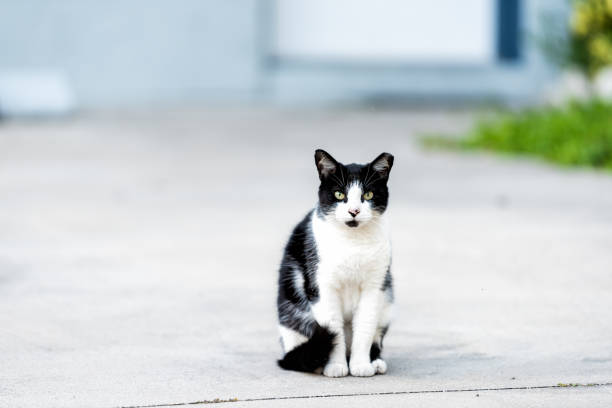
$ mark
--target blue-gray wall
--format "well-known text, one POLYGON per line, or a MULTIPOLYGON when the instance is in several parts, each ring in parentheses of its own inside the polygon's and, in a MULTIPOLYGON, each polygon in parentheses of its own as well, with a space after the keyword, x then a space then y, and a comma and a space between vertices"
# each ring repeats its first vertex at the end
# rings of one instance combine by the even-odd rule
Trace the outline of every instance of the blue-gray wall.
POLYGON ((14 69, 51 69, 65 75, 80 107, 112 107, 130 105, 219 100, 293 101, 350 100, 424 97, 470 99, 489 98, 524 101, 533 100, 552 77, 552 71, 546 66, 540 53, 528 37, 539 31, 540 16, 544 10, 562 7, 564 2, 553 0, 522 0, 521 17, 524 42, 520 62, 471 67, 369 66, 326 64, 293 64, 271 60, 267 46, 272 34, 274 0, 0 0, 0 71, 14 69))
POLYGON ((249 97, 255 90, 259 81, 259 56, 257 32, 258 5, 256 0, 0 0, 0 70, 28 68, 56 70, 64 74, 72 88, 80 106, 108 106, 223 98, 229 99, 249 97))

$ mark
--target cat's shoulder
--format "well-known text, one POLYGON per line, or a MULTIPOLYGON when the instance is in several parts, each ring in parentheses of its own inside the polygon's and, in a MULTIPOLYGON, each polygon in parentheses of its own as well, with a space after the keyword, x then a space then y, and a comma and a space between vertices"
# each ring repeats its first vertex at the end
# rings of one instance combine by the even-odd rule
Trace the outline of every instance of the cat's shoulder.
POLYGON ((292 236, 302 236, 302 235, 307 233, 311 230, 311 226, 314 210, 312 209, 303 217, 301 221, 296 224, 292 232, 292 236))
POLYGON ((285 248, 285 252, 291 254, 296 255, 304 251, 305 248, 309 246, 308 242, 313 241, 311 224, 314 210, 310 210, 302 219, 301 221, 296 224, 291 233, 285 248))

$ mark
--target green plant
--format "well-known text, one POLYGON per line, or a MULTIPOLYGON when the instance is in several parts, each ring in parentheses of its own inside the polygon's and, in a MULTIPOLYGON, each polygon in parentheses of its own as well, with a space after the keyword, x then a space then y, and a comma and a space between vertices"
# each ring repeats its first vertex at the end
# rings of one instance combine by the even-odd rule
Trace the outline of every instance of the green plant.
POLYGON ((593 78, 599 70, 608 65, 612 64, 612 0, 575 0, 571 23, 570 48, 570 61, 582 68, 589 78, 593 78))
POLYGON ((582 71, 591 81, 601 69, 612 64, 612 0, 573 0, 569 23, 563 23, 563 28, 559 29, 558 19, 551 15, 546 15, 543 24, 548 31, 539 42, 544 51, 553 62, 563 65, 569 65, 582 71))
POLYGON ((426 138, 425 143, 430 146, 472 149, 481 149, 540 157, 563 165, 584 166, 612 169, 612 103, 599 100, 592 100, 585 102, 570 102, 566 106, 529 109, 519 113, 510 113, 502 114, 494 118, 481 121, 462 139, 456 140, 438 137, 426 138))

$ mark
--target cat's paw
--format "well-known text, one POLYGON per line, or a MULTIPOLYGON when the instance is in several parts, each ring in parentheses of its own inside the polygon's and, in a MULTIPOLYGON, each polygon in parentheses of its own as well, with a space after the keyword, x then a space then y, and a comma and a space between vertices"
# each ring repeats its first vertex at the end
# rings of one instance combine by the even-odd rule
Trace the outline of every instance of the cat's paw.
POLYGON ((350 372, 352 376, 367 377, 372 376, 376 373, 376 369, 373 364, 368 361, 358 362, 352 362, 351 360, 350 367, 350 372))
POLYGON ((343 377, 348 375, 349 371, 347 364, 345 363, 329 362, 325 367, 323 371, 323 375, 329 377, 343 377))
POLYGON ((387 370, 387 365, 385 361, 381 359, 377 359, 371 362, 372 366, 374 367, 377 374, 385 374, 387 370))

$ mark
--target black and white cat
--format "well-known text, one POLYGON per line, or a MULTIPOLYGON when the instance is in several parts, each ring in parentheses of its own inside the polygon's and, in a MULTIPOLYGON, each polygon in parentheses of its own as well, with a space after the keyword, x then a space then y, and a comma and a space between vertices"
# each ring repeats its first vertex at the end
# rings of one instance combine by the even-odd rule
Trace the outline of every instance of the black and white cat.
POLYGON ((354 376, 369 376, 386 373, 387 365, 380 357, 383 338, 389 326, 391 305, 393 300, 391 266, 391 249, 385 213, 388 202, 387 182, 393 162, 392 154, 383 153, 367 165, 349 164, 344 166, 323 150, 315 150, 315 161, 319 174, 320 182, 318 203, 295 228, 286 246, 280 269, 277 305, 284 356, 278 363, 284 369, 312 372, 322 368, 324 375, 329 377, 354 376))

